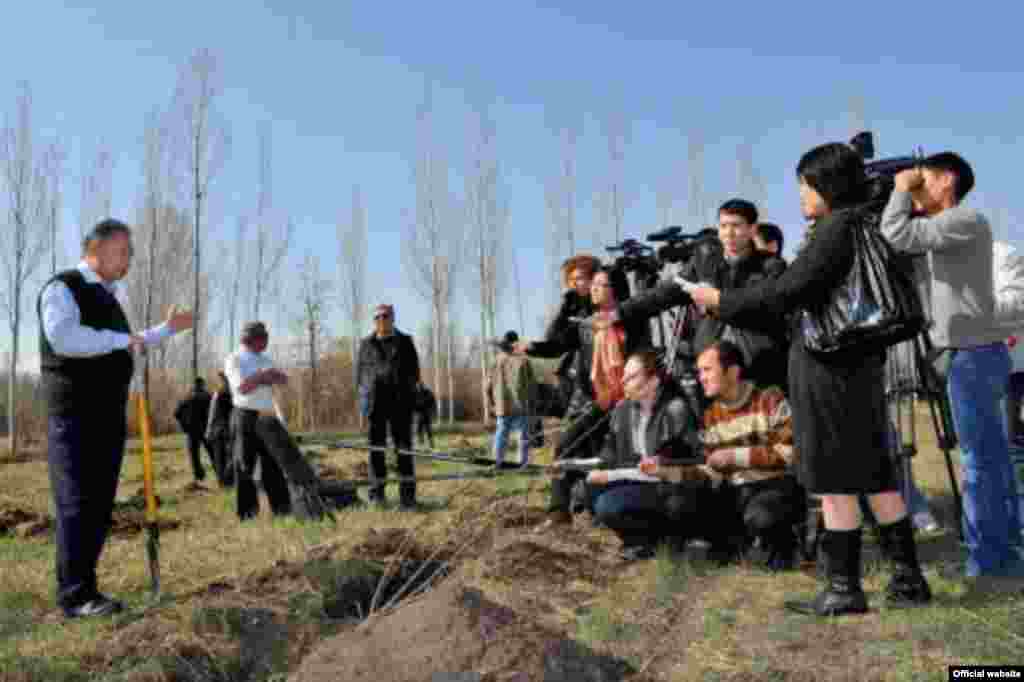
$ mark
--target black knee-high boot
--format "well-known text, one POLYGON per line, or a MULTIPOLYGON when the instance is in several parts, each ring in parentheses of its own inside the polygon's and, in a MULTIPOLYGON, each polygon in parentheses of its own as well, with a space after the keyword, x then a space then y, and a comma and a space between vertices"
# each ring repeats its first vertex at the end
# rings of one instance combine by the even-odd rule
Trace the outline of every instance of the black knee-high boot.
POLYGON ((785 602, 786 608, 800 613, 823 616, 835 616, 853 613, 864 613, 868 610, 866 598, 861 587, 861 530, 857 529, 848 531, 826 530, 822 538, 820 555, 823 562, 827 579, 827 587, 812 601, 785 602))
POLYGON ((908 515, 893 524, 879 525, 880 544, 884 555, 894 563, 894 572, 886 590, 886 600, 890 605, 923 604, 932 600, 930 588, 923 575, 918 561, 913 528, 908 515))

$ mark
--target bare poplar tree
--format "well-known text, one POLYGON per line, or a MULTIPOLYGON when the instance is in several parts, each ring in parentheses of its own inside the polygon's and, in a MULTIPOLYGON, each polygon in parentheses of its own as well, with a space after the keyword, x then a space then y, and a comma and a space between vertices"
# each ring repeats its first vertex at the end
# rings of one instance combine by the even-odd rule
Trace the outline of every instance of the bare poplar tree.
MULTIPOLYGON (((354 375, 356 368, 359 339, 364 331, 366 306, 366 265, 368 254, 366 217, 360 188, 356 184, 352 190, 351 216, 349 222, 339 222, 338 229, 340 289, 340 302, 349 325, 351 355, 353 376, 353 391, 358 391, 357 383, 358 377, 354 375)), ((359 420, 362 427, 362 416, 360 412, 359 420)))
POLYGON ((318 368, 319 349, 324 327, 324 318, 327 312, 333 283, 322 275, 319 258, 307 252, 299 272, 299 301, 303 310, 299 321, 307 338, 308 364, 310 371, 309 391, 306 403, 310 408, 306 411, 307 420, 305 427, 313 431, 317 426, 316 408, 319 393, 318 368))
MULTIPOLYGON (((501 195, 500 169, 496 147, 496 126, 485 107, 476 113, 476 135, 472 143, 470 163, 470 172, 466 174, 466 205, 470 270, 477 286, 480 315, 480 333, 482 339, 497 336, 496 319, 500 291, 504 273, 503 255, 509 215, 507 203, 501 195)), ((483 343, 480 354, 481 390, 485 391, 487 373, 493 361, 488 344, 483 343)), ((486 421, 490 418, 488 402, 483 394, 484 415, 486 421)))
POLYGON ((415 208, 407 227, 407 237, 403 241, 402 255, 415 292, 431 305, 432 318, 431 327, 432 336, 431 343, 435 393, 439 393, 442 386, 442 340, 445 303, 449 296, 449 265, 447 258, 452 249, 450 228, 454 214, 452 198, 448 183, 448 167, 434 140, 431 85, 425 85, 424 99, 418 109, 417 151, 413 171, 415 190, 415 208))
POLYGON ((234 243, 228 249, 227 260, 230 264, 230 282, 227 296, 225 300, 227 320, 227 347, 228 353, 232 350, 237 341, 236 331, 241 323, 239 317, 244 294, 243 287, 246 281, 245 270, 248 264, 246 252, 248 221, 243 215, 237 219, 234 243))
POLYGON ((749 141, 745 141, 736 147, 736 179, 738 195, 754 203, 759 209, 763 210, 766 196, 765 184, 762 177, 755 167, 753 157, 753 146, 749 141))
POLYGON ((11 346, 8 356, 8 394, 7 399, 10 455, 15 458, 18 453, 19 426, 15 407, 22 305, 26 284, 43 261, 50 242, 45 220, 48 213, 46 153, 39 151, 33 128, 31 88, 27 82, 20 82, 13 116, 8 116, 0 136, 0 161, 6 204, 6 227, 0 234, 0 258, 6 291, 5 302, 11 346))
POLYGON ((203 48, 195 52, 181 70, 176 96, 182 123, 181 133, 193 203, 193 235, 192 242, 195 252, 193 259, 193 302, 194 326, 192 356, 192 369, 193 381, 199 374, 199 343, 203 313, 200 307, 200 275, 202 264, 202 223, 204 206, 213 180, 227 158, 230 138, 226 121, 219 116, 215 106, 216 100, 223 90, 219 61, 211 49, 203 48))
MULTIPOLYGON (((154 303, 167 298, 167 291, 156 291, 158 280, 157 272, 167 267, 158 260, 158 255, 168 255, 162 251, 166 237, 168 217, 167 209, 171 200, 173 171, 167 112, 155 108, 148 116, 144 136, 144 183, 141 201, 142 218, 141 222, 142 234, 137 236, 137 243, 146 248, 142 268, 136 267, 142 280, 142 287, 133 290, 134 294, 142 298, 141 309, 135 311, 142 316, 137 318, 143 328, 148 328, 152 323, 156 313, 154 303)), ((151 354, 147 353, 144 359, 143 390, 149 400, 151 354)))
POLYGON ((688 136, 687 170, 688 180, 688 190, 687 195, 688 213, 696 228, 700 229, 709 224, 713 219, 710 215, 710 203, 706 195, 704 181, 705 147, 702 137, 695 131, 691 131, 688 136))
POLYGON ((630 126, 621 110, 615 109, 606 116, 602 122, 602 127, 608 149, 608 170, 604 188, 598 195, 600 220, 596 222, 598 228, 594 240, 594 249, 600 249, 605 241, 610 239, 617 243, 623 239, 625 206, 624 179, 625 148, 630 138, 630 126))
MULTIPOLYGON (((170 305, 187 305, 193 296, 183 285, 194 274, 194 222, 189 214, 176 208, 166 195, 161 203, 154 208, 144 203, 155 199, 161 193, 155 189, 147 200, 144 189, 143 205, 140 209, 139 224, 133 234, 135 256, 127 277, 128 305, 126 312, 133 325, 139 327, 156 322, 170 305)), ((187 367, 190 348, 173 340, 150 349, 145 356, 148 370, 187 367)), ((201 277, 200 301, 208 300, 209 283, 206 277, 201 277)))
POLYGON ((556 299, 560 294, 558 266, 564 258, 576 252, 578 240, 576 221, 577 193, 577 180, 576 165, 579 130, 574 121, 564 126, 557 128, 555 132, 559 140, 559 159, 558 174, 551 179, 546 190, 546 198, 549 220, 548 242, 546 250, 552 261, 549 265, 554 278, 554 291, 556 299))
POLYGON ((111 216, 113 184, 113 172, 115 161, 113 154, 104 142, 100 141, 92 154, 84 153, 82 159, 82 169, 80 181, 79 241, 100 221, 111 216))
POLYGON ((63 145, 59 142, 54 142, 49 145, 46 154, 45 163, 47 202, 47 207, 45 219, 46 227, 49 237, 49 248, 51 255, 51 274, 56 274, 59 262, 65 257, 62 239, 60 237, 60 217, 62 206, 62 183, 66 153, 63 145))
POLYGON ((279 293, 277 275, 290 247, 294 226, 291 220, 285 220, 278 216, 274 207, 272 187, 272 139, 270 130, 268 126, 261 135, 259 143, 259 171, 257 201, 255 220, 255 233, 252 239, 253 251, 250 258, 250 274, 253 279, 253 294, 251 310, 251 319, 260 319, 262 306, 266 299, 279 293))

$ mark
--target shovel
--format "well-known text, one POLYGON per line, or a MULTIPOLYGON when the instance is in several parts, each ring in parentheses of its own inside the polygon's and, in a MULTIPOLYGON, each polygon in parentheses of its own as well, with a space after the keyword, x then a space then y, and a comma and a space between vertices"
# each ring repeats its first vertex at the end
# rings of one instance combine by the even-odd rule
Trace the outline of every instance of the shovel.
POLYGON ((159 528, 157 522, 157 508, 155 490, 151 431, 147 405, 145 394, 140 392, 138 396, 138 411, 139 429, 143 442, 143 475, 145 502, 146 552, 149 571, 151 579, 151 588, 154 598, 160 597, 159 538, 159 528))

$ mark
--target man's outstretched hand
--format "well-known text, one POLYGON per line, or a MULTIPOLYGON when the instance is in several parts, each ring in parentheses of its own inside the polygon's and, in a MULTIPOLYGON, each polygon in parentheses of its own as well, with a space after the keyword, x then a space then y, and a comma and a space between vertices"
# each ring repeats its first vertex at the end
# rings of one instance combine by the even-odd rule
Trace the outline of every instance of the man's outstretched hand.
POLYGON ((173 305, 168 310, 168 314, 166 323, 171 329, 175 333, 192 328, 194 323, 194 316, 191 310, 178 311, 177 306, 173 305))

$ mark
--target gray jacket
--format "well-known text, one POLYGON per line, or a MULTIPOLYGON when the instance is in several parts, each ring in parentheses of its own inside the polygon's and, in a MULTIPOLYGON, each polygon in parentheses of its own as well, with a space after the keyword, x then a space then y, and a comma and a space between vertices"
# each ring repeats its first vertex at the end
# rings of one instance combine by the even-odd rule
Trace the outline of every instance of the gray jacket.
POLYGON ((1004 340, 1007 334, 996 327, 994 316, 993 251, 993 235, 987 219, 978 211, 961 205, 948 209, 930 217, 910 217, 913 207, 911 194, 903 192, 893 192, 881 219, 881 231, 897 251, 927 256, 923 295, 925 307, 933 323, 930 334, 933 342, 937 348, 966 348, 984 345, 1004 340))

